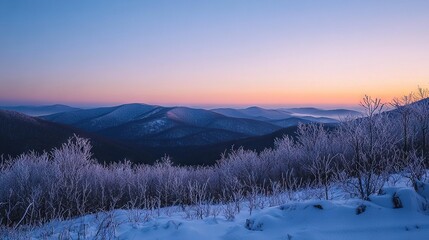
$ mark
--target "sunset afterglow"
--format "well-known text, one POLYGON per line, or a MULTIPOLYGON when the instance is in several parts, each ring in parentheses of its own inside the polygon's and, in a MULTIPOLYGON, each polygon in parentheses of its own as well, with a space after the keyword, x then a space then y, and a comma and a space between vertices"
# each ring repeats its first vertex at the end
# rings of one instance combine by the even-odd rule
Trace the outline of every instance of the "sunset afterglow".
POLYGON ((387 101, 412 91, 418 86, 429 87, 429 1, 403 1, 395 0, 367 1, 145 1, 7 1, 0 2, 0 105, 64 103, 74 105, 104 105, 136 102, 165 105, 217 106, 246 105, 280 106, 297 105, 329 106, 356 105, 364 94, 380 97, 387 101))

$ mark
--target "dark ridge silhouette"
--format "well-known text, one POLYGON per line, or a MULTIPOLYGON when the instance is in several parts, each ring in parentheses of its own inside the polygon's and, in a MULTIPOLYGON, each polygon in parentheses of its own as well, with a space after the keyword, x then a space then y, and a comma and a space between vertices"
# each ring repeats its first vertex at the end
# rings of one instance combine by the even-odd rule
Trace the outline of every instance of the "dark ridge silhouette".
POLYGON ((268 147, 273 147, 275 139, 287 135, 295 136, 296 126, 283 129, 277 131, 266 135, 245 138, 213 144, 186 146, 151 147, 136 143, 116 140, 101 136, 95 133, 89 133, 82 130, 67 126, 50 122, 37 118, 11 111, 0 110, 0 153, 5 157, 9 156, 13 157, 23 153, 33 150, 40 153, 60 146, 69 138, 75 134, 85 138, 89 138, 93 146, 93 151, 94 157, 100 162, 116 162, 127 159, 134 163, 142 163, 151 164, 165 155, 169 155, 174 163, 180 165, 212 165, 219 159, 222 153, 227 153, 233 148, 244 147, 242 148, 260 151, 268 147))
POLYGON ((44 152, 60 146, 75 134, 85 138, 89 138, 93 147, 94 156, 98 161, 107 162, 119 161, 125 158, 138 162, 144 162, 154 158, 151 154, 143 150, 135 149, 118 142, 66 126, 49 122, 38 118, 32 117, 13 111, 0 110, 0 153, 5 157, 10 156, 12 157, 29 151, 44 152))
POLYGON ((81 109, 73 107, 71 107, 66 105, 58 104, 54 104, 56 105, 35 106, 0 106, 0 109, 5 110, 20 112, 21 113, 32 116, 40 116, 54 114, 58 113, 76 111, 81 109))

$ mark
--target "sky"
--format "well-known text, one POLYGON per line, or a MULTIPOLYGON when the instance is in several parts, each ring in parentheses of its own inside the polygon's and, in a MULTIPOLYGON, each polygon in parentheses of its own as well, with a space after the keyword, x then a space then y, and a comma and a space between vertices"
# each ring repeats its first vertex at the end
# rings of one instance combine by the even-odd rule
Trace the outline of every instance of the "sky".
POLYGON ((73 105, 109 105, 136 102, 165 105, 212 106, 355 106, 366 93, 387 101, 415 90, 418 86, 429 87, 429 0, 362 0, 358 1, 330 0, 319 1, 297 0, 218 0, 214 1, 114 0, 75 0, 71 1, 43 0, 0 0, 0 105, 45 104, 59 103, 73 105))

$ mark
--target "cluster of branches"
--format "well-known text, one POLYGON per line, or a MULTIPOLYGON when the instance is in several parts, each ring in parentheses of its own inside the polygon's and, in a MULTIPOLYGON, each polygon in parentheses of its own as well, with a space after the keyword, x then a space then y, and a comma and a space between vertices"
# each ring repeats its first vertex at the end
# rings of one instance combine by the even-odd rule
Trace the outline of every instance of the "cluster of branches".
POLYGON ((419 88, 418 93, 395 99, 391 105, 397 111, 383 112, 385 105, 379 100, 366 96, 361 103, 364 110, 362 118, 344 120, 340 125, 334 128, 316 124, 299 125, 296 139, 286 136, 275 141, 275 147, 258 153, 252 150, 236 149, 227 155, 222 155, 220 160, 214 166, 202 167, 187 167, 175 166, 167 156, 153 165, 133 165, 127 161, 108 165, 97 163, 91 156, 91 146, 89 141, 75 136, 61 147, 44 154, 28 153, 13 159, 3 159, 0 163, 0 224, 16 227, 23 224, 38 224, 53 219, 65 219, 85 214, 121 208, 134 209, 138 208, 155 210, 165 206, 178 206, 185 210, 192 206, 197 206, 193 214, 201 218, 210 214, 210 205, 220 203, 225 205, 225 216, 231 220, 241 209, 240 201, 248 200, 250 212, 258 204, 257 200, 260 195, 272 195, 296 190, 301 187, 310 185, 323 190, 323 198, 330 199, 329 190, 334 183, 342 186, 344 190, 352 195, 365 199, 380 190, 391 173, 403 172, 415 183, 422 178, 427 164, 428 143, 429 101, 425 100, 429 91, 419 88))

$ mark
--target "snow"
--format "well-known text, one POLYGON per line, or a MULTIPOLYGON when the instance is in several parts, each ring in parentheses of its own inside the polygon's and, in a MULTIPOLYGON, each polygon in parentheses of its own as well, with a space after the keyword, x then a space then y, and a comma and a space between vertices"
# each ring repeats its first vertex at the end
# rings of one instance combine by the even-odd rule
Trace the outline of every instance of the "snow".
POLYGON ((90 129, 94 131, 103 129, 120 125, 134 120, 139 119, 139 116, 143 115, 157 107, 154 106, 141 104, 125 104, 127 105, 122 105, 114 109, 110 112, 106 114, 96 118, 95 118, 84 124, 90 126, 90 129))
POLYGON ((94 131, 123 124, 130 121, 140 119, 140 118, 154 109, 158 106, 147 105, 143 104, 126 104, 121 106, 96 108, 59 113, 41 117, 44 119, 55 122, 60 123, 67 124, 82 128, 87 130, 94 131))
MULTIPOLYGON (((371 197, 370 201, 356 199, 292 201, 282 205, 255 210, 251 216, 245 209, 246 202, 242 202, 243 208, 233 221, 228 221, 221 211, 226 206, 222 205, 211 205, 211 214, 202 219, 192 217, 193 206, 188 206, 185 212, 178 207, 169 207, 158 210, 117 210, 93 214, 66 221, 53 221, 43 226, 20 234, 30 239, 59 239, 67 237, 74 239, 197 239, 211 240, 220 239, 228 240, 239 239, 283 239, 302 240, 323 239, 336 240, 387 239, 391 240, 400 239, 427 239, 429 235, 429 217, 427 208, 426 191, 415 192, 411 187, 385 187, 381 195, 371 197), (392 200, 394 196, 398 196, 402 204, 402 208, 395 208, 392 200)), ((4 239, 15 239, 6 235, 4 239)))
POLYGON ((222 115, 207 110, 201 109, 196 109, 184 107, 176 107, 167 112, 167 117, 173 120, 179 121, 183 123, 200 127, 203 127, 215 120, 217 118, 222 117, 222 115))
MULTIPOLYGON (((264 235, 274 239, 280 239, 289 236, 290 239, 397 239, 426 239, 429 233, 429 216, 409 209, 396 209, 383 207, 367 201, 354 200, 345 202, 313 201, 302 203, 290 204, 275 208, 268 209, 249 219, 248 224, 248 229, 255 232, 253 239, 263 239, 264 235), (366 207, 363 213, 357 214, 356 208, 362 205, 366 207)), ((244 238, 251 237, 250 233, 243 231, 244 238)))

